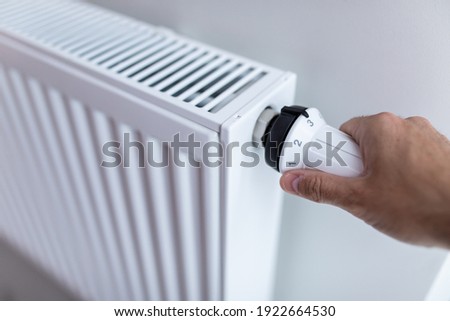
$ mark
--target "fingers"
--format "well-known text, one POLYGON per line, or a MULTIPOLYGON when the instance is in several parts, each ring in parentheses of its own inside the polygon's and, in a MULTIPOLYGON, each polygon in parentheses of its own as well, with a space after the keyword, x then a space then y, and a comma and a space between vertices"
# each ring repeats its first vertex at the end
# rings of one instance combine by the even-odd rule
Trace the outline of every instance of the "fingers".
POLYGON ((436 141, 440 141, 445 144, 449 142, 448 138, 437 130, 428 119, 420 116, 413 116, 405 119, 405 121, 415 127, 420 131, 421 131, 423 135, 427 135, 427 137, 431 137, 430 136, 433 132, 437 139, 436 141))
POLYGON ((397 126, 402 119, 396 115, 392 113, 388 112, 383 112, 378 114, 370 116, 364 116, 353 118, 341 125, 340 130, 348 134, 353 137, 358 144, 361 144, 363 140, 365 135, 369 133, 376 134, 385 131, 385 129, 390 128, 397 126))
POLYGON ((366 122, 368 117, 362 116, 358 117, 356 117, 349 120, 340 126, 340 130, 346 133, 354 138, 357 142, 359 141, 359 137, 358 133, 360 132, 360 129, 365 122, 366 122))
MULTIPOLYGON (((362 116, 353 118, 341 125, 340 129, 348 134, 358 141, 364 129, 368 127, 381 126, 386 124, 390 124, 398 122, 403 119, 398 116, 392 113, 388 112, 383 112, 378 114, 370 116, 362 116)), ((429 120, 423 117, 419 116, 413 116, 405 119, 404 120, 415 125, 422 127, 428 127, 432 126, 429 120)))
POLYGON ((315 202, 332 204, 353 212, 360 202, 362 197, 360 192, 364 189, 358 188, 360 184, 357 179, 337 176, 314 170, 295 170, 285 173, 280 180, 280 185, 286 192, 306 198, 315 202))

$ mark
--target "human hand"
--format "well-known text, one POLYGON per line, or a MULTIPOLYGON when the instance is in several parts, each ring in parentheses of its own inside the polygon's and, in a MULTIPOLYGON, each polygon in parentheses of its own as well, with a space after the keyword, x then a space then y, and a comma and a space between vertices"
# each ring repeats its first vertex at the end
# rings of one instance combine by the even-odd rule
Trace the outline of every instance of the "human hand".
POLYGON ((341 130, 352 136, 360 147, 364 165, 364 172, 360 177, 354 178, 341 177, 314 170, 294 170, 287 172, 281 177, 280 184, 285 191, 319 203, 327 203, 341 207, 380 231, 395 238, 409 243, 450 248, 450 141, 434 129, 428 120, 419 116, 403 119, 390 113, 382 113, 371 116, 354 118, 342 125, 341 130))

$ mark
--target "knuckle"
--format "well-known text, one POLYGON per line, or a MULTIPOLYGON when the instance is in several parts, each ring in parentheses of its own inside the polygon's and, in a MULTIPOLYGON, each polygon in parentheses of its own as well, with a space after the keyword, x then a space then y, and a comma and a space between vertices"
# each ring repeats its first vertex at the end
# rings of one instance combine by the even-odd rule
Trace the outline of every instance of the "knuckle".
POLYGON ((427 126, 431 124, 429 120, 421 116, 414 116, 406 118, 407 121, 417 125, 423 126, 427 126))
POLYGON ((392 131, 396 129, 399 124, 400 118, 394 114, 389 112, 383 112, 373 116, 372 121, 367 131, 381 138, 380 133, 382 133, 385 135, 390 135, 392 131))
POLYGON ((323 185, 323 181, 320 177, 316 176, 305 177, 303 184, 303 187, 302 194, 311 200, 315 202, 321 202, 323 198, 322 189, 323 185))
POLYGON ((399 118, 398 116, 390 112, 382 112, 374 116, 378 119, 378 120, 384 123, 387 122, 393 122, 398 120, 399 118))

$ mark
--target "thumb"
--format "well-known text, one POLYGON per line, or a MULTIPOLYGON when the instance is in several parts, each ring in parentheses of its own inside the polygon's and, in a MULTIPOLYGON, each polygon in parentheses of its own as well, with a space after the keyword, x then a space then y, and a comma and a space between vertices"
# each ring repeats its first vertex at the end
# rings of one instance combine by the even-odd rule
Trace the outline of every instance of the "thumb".
POLYGON ((358 187, 360 179, 356 178, 350 178, 342 177, 326 173, 316 170, 293 170, 284 174, 280 180, 280 184, 284 191, 296 195, 300 196, 318 203, 326 203, 341 207, 350 211, 354 209, 362 199, 360 194, 363 189, 358 187))

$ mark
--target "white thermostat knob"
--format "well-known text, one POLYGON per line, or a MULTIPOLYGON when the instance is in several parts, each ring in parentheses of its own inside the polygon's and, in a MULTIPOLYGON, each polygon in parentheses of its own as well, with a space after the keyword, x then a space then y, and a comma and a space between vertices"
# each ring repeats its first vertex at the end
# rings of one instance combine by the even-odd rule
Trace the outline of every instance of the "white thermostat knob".
POLYGON ((267 120, 267 115, 274 115, 273 110, 269 114, 268 109, 260 116, 265 122, 259 121, 255 131, 257 137, 261 131, 261 123, 266 123, 267 127, 260 137, 265 149, 265 159, 267 164, 282 173, 294 169, 310 168, 345 177, 355 177, 360 175, 363 171, 362 159, 359 147, 350 136, 337 129, 327 125, 319 111, 315 108, 308 108, 297 106, 282 107, 281 113, 273 116, 272 120, 267 120))

